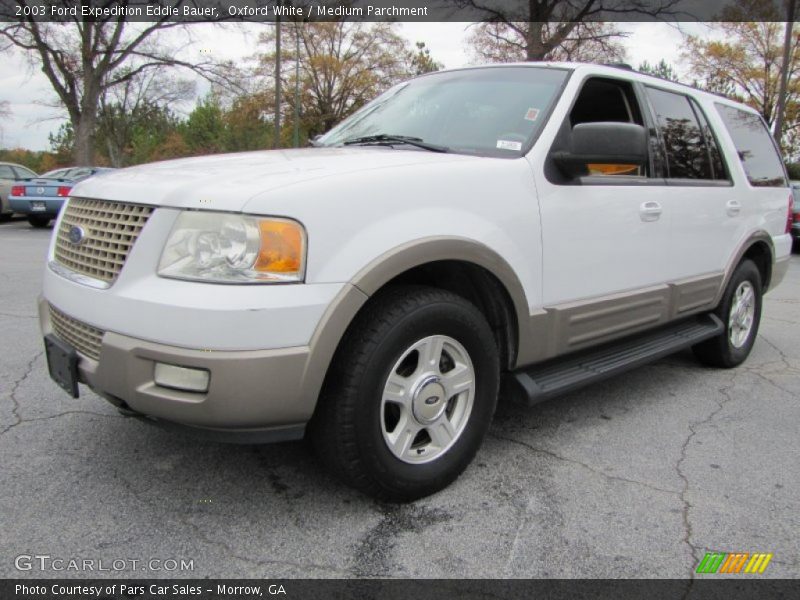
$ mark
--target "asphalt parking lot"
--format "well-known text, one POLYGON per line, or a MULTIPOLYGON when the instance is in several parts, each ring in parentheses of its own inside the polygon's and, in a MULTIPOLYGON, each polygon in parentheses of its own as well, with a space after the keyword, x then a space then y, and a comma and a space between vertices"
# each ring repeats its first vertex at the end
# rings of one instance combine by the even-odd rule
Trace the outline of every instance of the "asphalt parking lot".
POLYGON ((688 578, 706 551, 772 552, 775 556, 762 577, 800 577, 800 256, 794 254, 785 283, 767 296, 760 335, 748 363, 732 372, 703 368, 686 352, 532 409, 501 403, 491 432, 474 463, 451 488, 407 506, 380 505, 339 484, 322 470, 302 442, 265 446, 232 446, 193 440, 126 418, 84 387, 79 400, 69 398, 48 377, 34 309, 50 230, 32 230, 24 220, 0 224, 0 340, 0 577, 67 577, 121 575, 129 577, 431 577, 454 578, 625 577, 688 578), (126 560, 120 572, 80 572, 50 568, 19 571, 14 565, 19 555, 43 555, 63 559, 126 560), (153 559, 193 560, 192 571, 144 571, 141 564, 153 559))

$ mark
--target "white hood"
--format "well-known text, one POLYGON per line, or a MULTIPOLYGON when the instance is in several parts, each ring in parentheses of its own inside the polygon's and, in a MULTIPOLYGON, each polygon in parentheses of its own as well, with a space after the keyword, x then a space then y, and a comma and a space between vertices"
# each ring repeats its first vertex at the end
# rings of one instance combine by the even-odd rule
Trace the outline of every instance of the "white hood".
POLYGON ((216 155, 175 160, 149 164, 114 171, 87 179, 73 188, 72 196, 170 207, 233 211, 240 211, 250 199, 259 194, 303 182, 370 170, 394 168, 436 162, 441 163, 476 159, 468 156, 379 147, 351 147, 347 148, 315 148, 216 155))

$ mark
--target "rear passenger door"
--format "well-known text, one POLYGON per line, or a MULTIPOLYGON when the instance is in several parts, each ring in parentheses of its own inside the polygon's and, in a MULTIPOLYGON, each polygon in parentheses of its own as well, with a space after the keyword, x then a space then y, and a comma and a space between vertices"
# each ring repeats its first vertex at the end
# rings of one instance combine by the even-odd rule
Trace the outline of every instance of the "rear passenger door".
POLYGON ((644 89, 656 125, 661 167, 666 184, 671 191, 667 206, 672 218, 672 236, 666 274, 669 280, 682 283, 689 279, 699 281, 687 287, 679 286, 681 290, 694 296, 681 302, 681 308, 687 311, 713 299, 721 281, 721 274, 746 228, 745 216, 749 208, 733 187, 730 172, 722 157, 717 137, 711 127, 708 116, 695 99, 687 94, 646 85, 644 89))

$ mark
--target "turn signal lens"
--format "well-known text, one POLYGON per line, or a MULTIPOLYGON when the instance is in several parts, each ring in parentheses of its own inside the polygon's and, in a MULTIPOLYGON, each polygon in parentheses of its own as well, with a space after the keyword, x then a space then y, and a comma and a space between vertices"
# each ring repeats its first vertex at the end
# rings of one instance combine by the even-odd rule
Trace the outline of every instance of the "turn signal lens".
POLYGON ((304 250, 304 237, 302 227, 296 222, 284 220, 260 220, 259 225, 261 245, 258 257, 253 268, 260 272, 287 273, 299 273, 302 269, 304 250))
POLYGON ((13 186, 11 189, 10 195, 13 196, 24 196, 25 194, 25 187, 23 186, 13 186))
POLYGON ((627 164, 609 164, 587 163, 587 169, 590 175, 639 175, 639 168, 637 165, 627 164))

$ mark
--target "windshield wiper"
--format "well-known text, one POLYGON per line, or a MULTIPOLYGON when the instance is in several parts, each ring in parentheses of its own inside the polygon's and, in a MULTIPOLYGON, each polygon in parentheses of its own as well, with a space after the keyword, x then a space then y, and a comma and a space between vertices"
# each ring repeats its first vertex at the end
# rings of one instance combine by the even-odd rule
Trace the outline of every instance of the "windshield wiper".
POLYGON ((395 143, 402 144, 406 144, 425 149, 431 151, 445 153, 449 151, 448 147, 433 144, 425 142, 421 138, 409 136, 388 134, 374 134, 376 135, 363 136, 351 138, 344 141, 342 145, 354 145, 361 144, 382 143, 390 145, 395 143))

